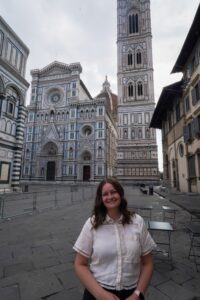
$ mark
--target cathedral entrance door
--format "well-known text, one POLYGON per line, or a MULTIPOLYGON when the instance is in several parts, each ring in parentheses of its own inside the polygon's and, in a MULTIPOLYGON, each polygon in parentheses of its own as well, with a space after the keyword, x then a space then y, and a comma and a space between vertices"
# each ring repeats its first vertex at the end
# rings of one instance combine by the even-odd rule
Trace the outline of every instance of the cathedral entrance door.
POLYGON ((83 181, 89 181, 90 179, 90 166, 84 166, 83 169, 83 181))
POLYGON ((55 179, 55 161, 51 161, 47 162, 47 173, 46 180, 49 181, 54 181, 55 179))

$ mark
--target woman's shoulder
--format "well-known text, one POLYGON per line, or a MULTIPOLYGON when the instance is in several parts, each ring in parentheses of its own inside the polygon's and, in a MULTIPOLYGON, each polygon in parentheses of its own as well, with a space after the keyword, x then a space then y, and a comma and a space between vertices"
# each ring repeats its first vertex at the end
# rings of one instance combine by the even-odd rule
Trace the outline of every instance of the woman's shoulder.
POLYGON ((143 224, 144 220, 139 214, 135 213, 134 212, 134 216, 133 214, 131 218, 133 224, 138 223, 139 224, 143 224))
POLYGON ((89 217, 85 222, 84 227, 88 227, 86 228, 91 229, 93 228, 93 224, 94 218, 93 216, 91 217, 89 217))

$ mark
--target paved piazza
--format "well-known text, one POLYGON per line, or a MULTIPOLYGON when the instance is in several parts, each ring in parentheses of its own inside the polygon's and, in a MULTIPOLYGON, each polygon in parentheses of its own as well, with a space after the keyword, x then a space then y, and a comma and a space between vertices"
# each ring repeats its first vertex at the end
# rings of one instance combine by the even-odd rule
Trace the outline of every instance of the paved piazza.
MULTIPOLYGON (((66 205, 59 206, 59 199, 56 208, 42 210, 31 215, 26 215, 0 220, 0 300, 37 300, 41 299, 56 300, 81 300, 83 288, 74 273, 73 268, 74 253, 72 249, 72 246, 78 235, 85 220, 90 214, 93 204, 94 195, 90 193, 91 188, 88 186, 83 195, 83 190, 78 188, 78 194, 75 201, 68 201, 66 205)), ((196 271, 195 265, 192 259, 188 259, 190 240, 186 227, 190 220, 190 214, 185 210, 166 199, 162 198, 156 194, 152 196, 142 194, 139 189, 130 186, 125 188, 126 192, 126 197, 130 206, 135 206, 152 205, 152 220, 162 221, 162 205, 169 205, 178 208, 176 219, 175 230, 171 235, 172 261, 167 258, 165 253, 160 256, 155 255, 155 269, 151 284, 146 294, 146 300, 169 300, 167 299, 185 300, 200 299, 200 272, 196 271)), ((71 199, 71 193, 68 189, 64 196, 71 199)), ((51 187, 50 195, 54 189, 51 187)), ((36 188, 37 192, 41 189, 36 188)))

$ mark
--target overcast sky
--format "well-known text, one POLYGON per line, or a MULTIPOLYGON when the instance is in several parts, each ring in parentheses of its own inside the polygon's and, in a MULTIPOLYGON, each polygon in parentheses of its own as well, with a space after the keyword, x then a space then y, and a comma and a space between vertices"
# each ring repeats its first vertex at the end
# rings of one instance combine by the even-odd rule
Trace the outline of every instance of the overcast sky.
MULTIPOLYGON (((116 46, 117 32, 117 0, 36 0, 32 1, 22 0, 0 0, 0 11, 3 18, 30 49, 27 65, 26 79, 31 82, 30 70, 44 67, 55 60, 68 64, 76 62, 80 62, 83 68, 82 79, 92 96, 95 97, 100 91, 106 74, 111 84, 111 88, 114 93, 117 93, 117 50, 116 46)), ((199 4, 199 0, 151 0, 151 15, 153 42, 154 77, 155 91, 155 101, 157 102, 163 87, 181 78, 181 74, 173 75, 169 75, 178 56, 190 27, 199 4)), ((160 143, 160 135, 158 132, 159 158, 159 166, 162 170, 162 159, 160 143)), ((28 94, 27 103, 29 103, 29 92, 28 94)))

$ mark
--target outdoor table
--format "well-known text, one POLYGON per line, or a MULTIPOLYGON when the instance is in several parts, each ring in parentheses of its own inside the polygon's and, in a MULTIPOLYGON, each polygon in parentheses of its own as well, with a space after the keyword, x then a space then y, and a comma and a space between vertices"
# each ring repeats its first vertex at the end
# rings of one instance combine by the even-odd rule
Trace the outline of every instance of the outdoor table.
POLYGON ((194 258, 194 262, 196 266, 196 270, 199 271, 198 267, 200 264, 200 260, 199 262, 200 256, 200 225, 198 224, 189 224, 187 227, 189 231, 190 235, 190 246, 188 258, 190 258, 192 255, 194 258))
POLYGON ((196 209, 189 209, 190 215, 191 213, 191 218, 190 222, 192 223, 193 222, 200 222, 200 210, 196 209))
POLYGON ((153 206, 146 205, 140 206, 137 205, 133 207, 132 205, 131 207, 129 206, 130 209, 135 209, 138 213, 139 214, 144 218, 147 218, 151 220, 152 214, 152 212, 153 206))
POLYGON ((167 254, 168 258, 172 257, 171 248, 171 234, 174 230, 172 226, 169 222, 168 222, 150 221, 149 222, 149 229, 153 236, 153 232, 162 232, 167 234, 167 238, 163 241, 156 240, 154 241, 158 244, 156 245, 167 246, 167 254))
POLYGON ((167 206, 162 206, 163 214, 163 221, 167 220, 165 219, 172 220, 173 224, 174 224, 176 219, 176 215, 177 209, 173 207, 167 206))

